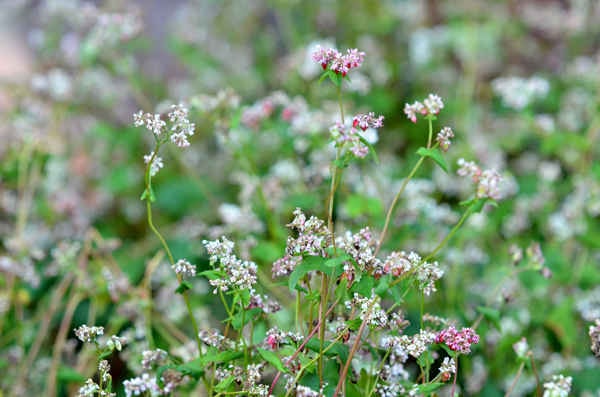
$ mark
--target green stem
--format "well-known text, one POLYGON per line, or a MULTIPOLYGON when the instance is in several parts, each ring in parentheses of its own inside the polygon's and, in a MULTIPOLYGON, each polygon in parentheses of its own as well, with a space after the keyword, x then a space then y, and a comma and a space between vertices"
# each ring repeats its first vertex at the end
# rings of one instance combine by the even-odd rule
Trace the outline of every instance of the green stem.
POLYGON ((472 212, 475 204, 471 204, 463 214, 459 221, 446 236, 434 249, 423 261, 425 262, 433 258, 446 244, 450 239, 458 230, 466 220, 472 212))
MULTIPOLYGON (((154 152, 146 168, 146 176, 145 180, 146 184, 146 190, 150 196, 146 197, 147 221, 150 228, 160 241, 169 259, 171 265, 175 264, 174 258, 166 241, 153 223, 151 201, 152 196, 151 193, 151 174, 150 172, 152 164, 157 155, 160 146, 160 142, 157 142, 154 152)), ((199 355, 201 355, 202 349, 202 344, 199 335, 199 329, 196 321, 194 317, 190 302, 188 295, 188 291, 185 291, 181 294, 185 303, 189 318, 193 328, 197 345, 199 355)), ((181 283, 183 280, 181 275, 177 275, 178 282, 181 283)))
POLYGON ((406 187, 409 182, 414 176, 426 158, 424 157, 422 155, 409 174, 404 180, 398 192, 394 198, 388 210, 386 215, 386 219, 384 225, 377 247, 375 251, 375 256, 378 254, 386 237, 393 212, 400 197, 404 191, 406 187))

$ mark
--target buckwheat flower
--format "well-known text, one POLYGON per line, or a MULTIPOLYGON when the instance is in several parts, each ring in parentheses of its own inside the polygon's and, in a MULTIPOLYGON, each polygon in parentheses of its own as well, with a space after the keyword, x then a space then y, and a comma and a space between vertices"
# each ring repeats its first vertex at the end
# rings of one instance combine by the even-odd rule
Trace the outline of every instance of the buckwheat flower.
POLYGON ((127 339, 125 337, 121 337, 114 335, 112 335, 108 341, 107 340, 106 345, 109 349, 114 350, 121 351, 123 346, 123 345, 127 343, 127 339))
POLYGON ((386 326, 388 321, 386 312, 381 307, 379 302, 380 298, 373 293, 370 299, 362 296, 355 292, 353 299, 345 302, 345 306, 350 310, 353 308, 357 308, 360 312, 359 317, 361 320, 366 321, 369 326, 382 328, 386 326))
POLYGON ((123 384, 126 397, 145 395, 146 392, 153 396, 161 395, 161 390, 156 381, 155 377, 145 373, 140 376, 124 381, 123 384))
POLYGON ((74 330, 75 334, 80 341, 88 343, 96 342, 96 339, 104 333, 104 328, 100 326, 94 326, 90 327, 86 325, 82 325, 74 330))
POLYGON ((87 379, 84 385, 85 386, 80 387, 78 391, 77 397, 94 397, 100 390, 100 386, 97 384, 91 379, 87 379))
POLYGON ((457 174, 460 176, 468 176, 472 177, 475 182, 477 182, 482 172, 478 165, 472 161, 467 161, 463 158, 461 158, 456 162, 459 167, 457 174))
POLYGON ((471 352, 471 345, 479 343, 479 337, 472 328, 464 328, 458 332, 455 327, 451 326, 450 327, 441 331, 436 335, 435 340, 436 343, 442 343, 447 345, 452 350, 463 354, 467 354, 471 352))
POLYGON ((351 70, 360 67, 364 59, 365 53, 357 50, 358 49, 348 49, 345 55, 333 48, 325 49, 318 45, 316 49, 311 56, 315 62, 319 63, 324 71, 328 68, 334 72, 343 76, 345 76, 351 70))
POLYGON ((513 344, 513 349, 519 358, 525 358, 527 354, 529 351, 529 346, 526 338, 524 337, 517 342, 513 344))
POLYGON ((426 112, 425 107, 421 102, 417 101, 412 104, 410 104, 406 103, 404 107, 404 112, 407 116, 409 120, 410 120, 414 123, 416 123, 417 119, 417 114, 422 114, 424 110, 426 112))
POLYGON ((403 251, 399 252, 393 251, 395 252, 390 253, 383 263, 380 273, 383 275, 391 274, 392 276, 397 277, 408 272, 412 270, 413 266, 412 261, 408 257, 407 253, 403 251))
POLYGON ((449 127, 445 127, 437 134, 436 139, 439 145, 441 150, 445 152, 448 150, 451 144, 451 140, 454 136, 454 134, 451 128, 449 127))
POLYGON ((158 172, 158 171, 164 167, 163 159, 159 156, 155 156, 153 150, 150 154, 144 155, 144 163, 148 165, 148 162, 152 161, 152 163, 150 167, 150 174, 151 176, 155 176, 158 172))
POLYGON ((476 192, 476 196, 479 198, 490 198, 496 200, 501 198, 500 184, 502 181, 502 177, 496 170, 492 169, 488 169, 483 171, 479 180, 476 192))
POLYGON ((527 256, 533 265, 537 268, 541 269, 545 262, 545 258, 542 251, 539 242, 533 242, 527 247, 526 252, 527 256))
POLYGON ((190 122, 188 118, 188 109, 181 104, 176 105, 172 105, 172 109, 168 116, 172 124, 170 139, 177 147, 185 147, 189 146, 188 136, 194 135, 195 124, 190 122))
POLYGON ((142 358, 141 362, 142 368, 146 371, 150 370, 156 366, 160 366, 166 363, 168 357, 168 353, 161 349, 157 349, 153 350, 146 350, 142 352, 142 358))
POLYGON ((600 319, 596 319, 595 324, 596 325, 591 325, 589 328, 589 335, 591 342, 591 347, 590 345, 591 350, 595 356, 596 357, 600 359, 600 319))
POLYGON ((296 388, 296 392, 295 396, 298 397, 319 397, 320 393, 311 389, 312 388, 306 387, 308 386, 297 385, 296 388))
POLYGON ((358 127, 364 131, 369 128, 377 129, 383 127, 384 116, 375 116, 374 112, 370 112, 367 114, 358 114, 354 116, 352 124, 354 128, 358 127))
POLYGON ((312 55, 313 60, 321 65, 324 71, 327 67, 333 60, 341 57, 341 55, 336 49, 332 48, 325 49, 318 44, 315 50, 312 55))
POLYGON ((247 289, 251 289, 257 280, 257 266, 254 262, 241 260, 232 253, 234 244, 222 236, 222 240, 210 241, 203 240, 203 242, 210 256, 211 267, 218 266, 218 269, 226 274, 226 278, 209 280, 209 284, 217 288, 212 292, 216 294, 220 291, 227 291, 233 288, 242 290, 247 289))
POLYGON ((202 242, 210 256, 210 261, 215 262, 221 257, 229 256, 233 253, 234 243, 223 236, 220 240, 211 241, 203 240, 202 242))
POLYGON ((277 260, 273 263, 272 270, 272 276, 273 278, 285 276, 291 274, 296 267, 302 260, 302 256, 297 256, 285 255, 285 256, 277 260))
POLYGON ((110 366, 107 360, 101 360, 99 363, 98 367, 98 371, 103 384, 107 384, 111 379, 110 370, 110 366))
POLYGON ((358 233, 353 234, 348 231, 342 236, 336 237, 336 246, 348 253, 360 267, 360 269, 368 271, 372 269, 376 269, 381 267, 380 260, 375 257, 374 253, 377 242, 374 238, 369 228, 362 228, 358 233))
POLYGON ((185 278, 194 277, 195 277, 196 273, 196 266, 192 265, 190 262, 185 259, 179 259, 176 263, 172 265, 172 269, 174 270, 176 274, 181 276, 185 278))
POLYGON ((553 375, 551 381, 544 383, 544 390, 543 397, 568 397, 571 389, 572 383, 572 377, 566 377, 561 374, 559 375, 553 375))
POLYGON ((163 128, 167 125, 161 118, 160 114, 145 113, 141 110, 134 114, 134 126, 138 127, 143 126, 157 136, 160 136, 163 132, 163 128))
POLYGON ((421 329, 418 334, 410 336, 406 335, 402 335, 396 338, 395 343, 399 344, 404 351, 415 358, 419 357, 427 350, 428 346, 432 344, 435 340, 436 335, 429 331, 421 329))
POLYGON ((427 111, 427 114, 431 114, 435 115, 439 113, 441 109, 445 108, 444 107, 444 104, 442 100, 438 95, 434 94, 429 94, 429 95, 423 102, 424 105, 427 111))
POLYGON ((451 375, 452 374, 456 373, 456 364, 454 359, 449 357, 445 357, 442 363, 439 368, 439 372, 443 381, 446 381, 450 379, 451 375))
POLYGON ((440 267, 438 261, 432 263, 424 262, 418 265, 415 270, 415 277, 418 283, 418 287, 427 297, 432 293, 437 291, 435 285, 435 281, 439 280, 444 274, 444 271, 440 267))

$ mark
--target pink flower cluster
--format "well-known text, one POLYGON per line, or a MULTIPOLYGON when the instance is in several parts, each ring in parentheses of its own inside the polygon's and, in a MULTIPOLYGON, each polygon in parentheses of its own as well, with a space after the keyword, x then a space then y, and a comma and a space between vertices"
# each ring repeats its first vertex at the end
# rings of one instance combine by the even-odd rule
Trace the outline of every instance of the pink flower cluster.
POLYGON ((475 183, 477 183, 477 187, 476 196, 479 198, 485 198, 487 197, 496 200, 501 198, 500 186, 502 182, 502 177, 495 169, 482 170, 475 162, 467 161, 462 158, 460 158, 457 163, 460 168, 456 173, 460 176, 470 176, 475 183))
POLYGON ((452 350, 463 354, 467 354, 471 352, 471 345, 479 343, 479 337, 472 328, 463 328, 459 332, 455 327, 451 326, 450 327, 441 331, 436 335, 435 342, 445 344, 452 350))
POLYGON ((364 131, 369 128, 377 129, 383 127, 384 116, 378 116, 377 118, 373 112, 369 112, 368 114, 357 114, 353 119, 353 127, 355 128, 359 127, 364 131))
POLYGON ((383 127, 383 116, 377 116, 372 112, 365 114, 359 114, 354 117, 351 126, 343 124, 339 122, 330 127, 330 133, 337 147, 342 147, 346 145, 351 152, 358 158, 365 158, 369 152, 369 147, 361 139, 359 128, 363 131, 369 128, 377 129, 383 127))
POLYGON ((364 59, 365 53, 360 51, 357 49, 348 49, 345 54, 340 53, 337 49, 331 48, 326 49, 318 45, 316 49, 311 56, 315 62, 319 63, 324 71, 328 68, 337 74, 344 76, 352 69, 360 67, 364 59))
POLYGON ((415 124, 417 120, 417 113, 425 116, 430 114, 434 115, 438 114, 440 110, 444 108, 444 104, 442 100, 438 95, 434 94, 430 94, 423 102, 416 101, 412 104, 405 103, 404 112, 410 120, 415 124))

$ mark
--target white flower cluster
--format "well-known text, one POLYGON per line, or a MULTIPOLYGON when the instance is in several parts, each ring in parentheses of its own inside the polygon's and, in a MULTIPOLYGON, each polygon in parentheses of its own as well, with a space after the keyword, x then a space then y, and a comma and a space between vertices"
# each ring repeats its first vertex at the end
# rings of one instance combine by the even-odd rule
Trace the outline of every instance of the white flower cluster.
POLYGON ((353 299, 345 302, 345 306, 350 310, 354 307, 360 311, 359 317, 369 325, 375 327, 385 327, 388 322, 387 313, 380 307, 380 298, 373 293, 370 299, 355 293, 353 299))
POLYGON ((75 334, 80 341, 87 343, 91 343, 95 342, 98 337, 104 334, 104 328, 100 326, 93 326, 91 327, 86 325, 82 325, 74 330, 75 334))
POLYGON ((457 163, 459 167, 457 174, 460 176, 470 176, 477 185, 476 192, 476 196, 479 198, 490 198, 496 200, 500 199, 502 197, 501 190, 501 184, 503 180, 502 176, 497 171, 493 169, 482 170, 474 161, 467 161, 462 158, 460 158, 457 163))
POLYGON ((550 90, 550 86, 548 81, 538 76, 534 76, 529 79, 525 78, 510 76, 512 77, 501 77, 492 81, 492 87, 495 93, 500 96, 505 105, 516 110, 521 110, 530 104, 533 100, 546 96, 550 90))
POLYGON ((163 365, 166 361, 168 357, 168 353, 161 349, 156 349, 154 350, 146 350, 142 352, 142 357, 141 364, 143 369, 147 371, 151 370, 153 366, 158 366, 163 365))
POLYGON ((175 273, 180 276, 185 278, 188 277, 195 277, 196 273, 196 266, 191 263, 185 259, 179 259, 176 263, 171 266, 175 273))
POLYGON ((572 377, 566 377, 562 375, 553 375, 551 381, 544 383, 544 390, 543 397, 568 397, 571 389, 572 383, 572 377))
POLYGON ((140 376, 130 379, 124 381, 123 384, 126 397, 145 395, 157 396, 162 394, 162 392, 156 381, 155 377, 145 373, 140 376))
POLYGON ((190 122, 188 118, 188 109, 182 104, 177 105, 172 105, 172 109, 168 116, 172 124, 170 139, 177 147, 185 147, 189 146, 188 136, 194 136, 195 124, 190 122))
POLYGON ((210 284, 215 287, 214 293, 221 291, 227 291, 232 288, 239 289, 252 289, 252 287, 257 281, 257 266, 254 262, 241 260, 233 254, 234 243, 230 241, 226 238, 222 236, 221 240, 210 241, 204 240, 203 243, 207 250, 210 256, 210 261, 212 266, 218 263, 218 268, 226 274, 227 278, 209 280, 210 284))
POLYGON ((153 176, 157 174, 159 170, 163 168, 164 164, 162 158, 159 156, 154 154, 154 150, 148 154, 144 156, 144 164, 148 164, 151 160, 152 162, 150 166, 150 175, 153 176))

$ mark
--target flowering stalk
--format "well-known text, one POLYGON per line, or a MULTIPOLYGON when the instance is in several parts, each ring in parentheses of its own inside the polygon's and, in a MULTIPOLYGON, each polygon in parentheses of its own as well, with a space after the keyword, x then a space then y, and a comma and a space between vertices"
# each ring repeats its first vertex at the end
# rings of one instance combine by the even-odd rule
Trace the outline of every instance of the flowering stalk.
MULTIPOLYGON (((162 143, 157 139, 155 149, 146 165, 145 182, 145 190, 142 198, 146 200, 147 217, 147 221, 150 228, 160 241, 168 257, 171 266, 175 266, 175 261, 170 249, 165 239, 153 223, 151 202, 155 200, 154 194, 152 190, 151 182, 152 178, 152 168, 157 157, 157 154, 162 143)), ((198 354, 201 355, 202 349, 202 345, 199 336, 199 329, 192 310, 187 291, 182 291, 181 295, 182 295, 194 332, 198 350, 198 354)), ((177 281, 181 284, 183 280, 183 276, 181 274, 177 274, 177 281)))
POLYGON ((345 380, 354 355, 359 348, 364 331, 371 318, 370 313, 371 309, 374 307, 377 300, 373 299, 368 308, 365 314, 357 334, 356 339, 350 351, 344 367, 340 375, 340 378, 332 397, 337 397, 341 391, 345 383, 345 380))
MULTIPOLYGON (((404 111, 412 122, 416 124, 417 118, 416 113, 424 114, 428 122, 428 132, 427 149, 436 149, 441 142, 449 146, 449 139, 440 142, 438 134, 438 141, 432 148, 433 128, 433 122, 436 118, 435 116, 444 106, 442 100, 436 95, 430 94, 428 98, 424 100, 424 104, 417 101, 412 105, 406 104, 404 111)), ((409 183, 423 163, 427 156, 420 153, 420 158, 404 180, 398 192, 395 196, 386 214, 385 222, 374 255, 378 254, 386 237, 393 212, 399 199, 409 183)))

